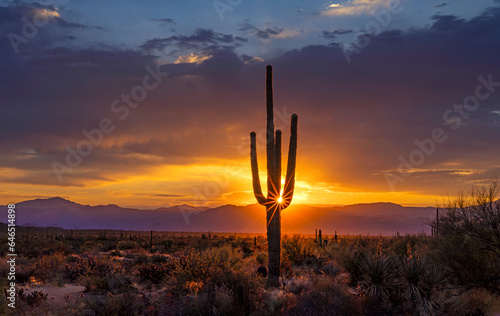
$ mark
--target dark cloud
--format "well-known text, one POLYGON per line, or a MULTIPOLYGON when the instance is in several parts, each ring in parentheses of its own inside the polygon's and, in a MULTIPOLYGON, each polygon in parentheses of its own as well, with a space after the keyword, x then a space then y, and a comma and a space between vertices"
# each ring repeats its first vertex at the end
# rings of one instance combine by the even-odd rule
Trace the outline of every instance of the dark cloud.
POLYGON ((147 41, 143 44, 140 47, 146 51, 152 51, 154 50, 161 51, 167 48, 176 48, 184 50, 198 50, 202 48, 205 48, 210 45, 226 45, 235 44, 239 42, 246 41, 242 38, 227 34, 219 33, 209 29, 197 28, 193 35, 176 35, 165 38, 155 38, 147 41))
POLYGON ((465 24, 465 20, 452 15, 435 15, 431 17, 435 21, 433 25, 432 24, 432 29, 442 31, 446 31, 448 30, 453 31, 457 31, 459 27, 463 27, 465 24))
POLYGON ((323 31, 321 35, 322 35, 322 37, 332 40, 336 38, 337 35, 340 35, 352 33, 354 32, 352 30, 342 29, 338 29, 340 30, 328 31, 323 31))
POLYGON ((173 19, 169 18, 158 18, 154 19, 149 19, 152 21, 160 22, 169 24, 173 24, 175 25, 177 24, 173 19))
POLYGON ((450 3, 446 3, 442 2, 444 3, 436 4, 432 7, 438 8, 443 7, 448 5, 450 3))
POLYGON ((106 31, 106 29, 102 27, 98 26, 89 26, 77 23, 71 22, 69 22, 61 18, 54 18, 55 24, 61 27, 67 28, 84 29, 94 29, 102 31, 106 31))
POLYGON ((273 26, 268 26, 264 28, 258 28, 255 26, 247 22, 245 22, 240 25, 240 29, 239 30, 244 32, 248 34, 253 34, 253 35, 262 39, 268 39, 278 35, 284 31, 284 28, 277 27, 273 26))
POLYGON ((436 148, 436 154, 427 157, 422 169, 445 169, 440 164, 453 161, 467 170, 473 165, 478 171, 470 174, 429 173, 424 177, 410 177, 399 189, 439 190, 439 183, 453 184, 457 179, 472 181, 490 176, 497 171, 491 163, 500 152, 496 148, 494 135, 498 133, 500 125, 495 123, 490 112, 500 104, 500 91, 484 101, 459 130, 452 130, 443 124, 443 113, 455 104, 460 104, 466 96, 473 94, 478 82, 477 77, 492 74, 496 81, 500 81, 500 60, 496 57, 500 52, 500 43, 493 38, 500 29, 500 10, 491 9, 470 20, 459 19, 453 16, 436 16, 434 24, 430 28, 403 32, 396 30, 372 36, 368 45, 351 55, 353 63, 347 64, 343 50, 337 45, 326 47, 321 45, 311 46, 288 52, 274 61, 275 68, 284 72, 281 76, 294 79, 286 80, 287 91, 300 91, 289 104, 301 107, 297 112, 305 113, 300 104, 315 105, 314 113, 305 112, 306 118, 299 121, 306 125, 304 131, 316 131, 309 135, 301 134, 304 146, 315 143, 315 139, 331 139, 329 143, 322 148, 309 163, 315 165, 329 177, 334 178, 347 186, 356 187, 360 181, 370 191, 377 183, 383 187, 384 179, 376 170, 392 170, 399 165, 397 157, 402 154, 407 159, 410 152, 417 148, 413 140, 428 138, 434 128, 440 127, 446 130, 449 137, 446 143, 436 148), (334 124, 328 131, 314 127, 326 125, 328 121, 334 124), (336 161, 337 167, 331 167, 321 161, 336 161))

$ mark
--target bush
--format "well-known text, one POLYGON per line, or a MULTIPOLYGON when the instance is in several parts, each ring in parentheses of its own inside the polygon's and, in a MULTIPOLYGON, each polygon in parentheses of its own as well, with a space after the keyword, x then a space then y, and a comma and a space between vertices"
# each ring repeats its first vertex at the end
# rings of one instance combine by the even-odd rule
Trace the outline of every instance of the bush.
POLYGON ((241 271, 219 271, 213 274, 201 289, 198 295, 203 303, 201 307, 204 315, 210 315, 214 314, 223 315, 247 315, 258 310, 259 304, 263 298, 263 284, 261 280, 252 274, 241 271))
POLYGON ((148 308, 144 299, 142 296, 125 294, 123 295, 112 297, 102 297, 90 298, 85 301, 84 311, 85 310, 84 315, 90 315, 113 316, 117 315, 124 316, 151 315, 155 315, 154 307, 150 306, 148 308))
POLYGON ((312 251, 307 247, 305 238, 299 234, 295 234, 291 237, 284 236, 282 243, 282 254, 284 262, 288 262, 293 265, 298 265, 302 264, 303 260, 312 255, 312 251))
POLYGON ((363 293, 369 296, 387 298, 394 287, 394 283, 392 274, 394 271, 394 264, 392 258, 387 256, 365 256, 367 255, 359 257, 356 263, 360 276, 358 283, 363 293))
POLYGON ((174 262, 157 262, 153 263, 146 263, 139 266, 137 268, 139 272, 139 276, 144 280, 149 280, 155 284, 159 284, 166 276, 171 275, 176 266, 174 262))
POLYGON ((92 275, 84 278, 84 283, 86 290, 91 292, 104 294, 105 293, 119 294, 120 293, 129 292, 133 290, 132 283, 128 278, 124 277, 116 273, 112 273, 107 275, 102 276, 98 276, 92 275))
POLYGON ((134 249, 137 247, 137 243, 136 242, 127 240, 122 240, 124 241, 119 241, 117 245, 117 250, 123 250, 134 249))
POLYGON ((470 316, 490 315, 497 314, 500 310, 500 298, 497 296, 492 294, 485 289, 477 288, 464 292, 457 296, 452 293, 447 293, 452 297, 447 297, 445 302, 443 304, 442 314, 451 315, 472 315, 470 316))
POLYGON ((115 268, 110 259, 106 258, 97 259, 94 255, 89 253, 85 253, 81 255, 74 255, 66 257, 66 261, 63 265, 63 270, 66 277, 72 281, 78 280, 82 277, 91 275, 98 278, 103 277, 109 274, 119 272, 115 268))
POLYGON ((264 265, 266 262, 267 264, 268 256, 266 253, 258 253, 256 257, 256 261, 258 265, 264 265))
POLYGON ((47 294, 45 294, 41 291, 33 291, 32 293, 28 294, 24 294, 24 289, 21 289, 17 291, 17 295, 20 299, 24 301, 30 306, 38 306, 47 300, 47 294))
POLYGON ((60 266, 64 260, 63 253, 55 253, 55 254, 44 256, 43 255, 36 265, 36 269, 34 272, 36 278, 43 282, 46 282, 50 280, 55 279, 60 266))
POLYGON ((356 301, 356 298, 351 295, 343 284, 337 282, 331 278, 320 278, 315 280, 312 286, 306 291, 300 295, 297 304, 284 313, 286 315, 316 315, 320 316, 325 315, 343 315, 362 315, 360 303, 356 301))
POLYGON ((438 260, 443 261, 459 283, 467 286, 472 285, 478 287, 483 287, 495 291, 500 291, 500 203, 497 199, 499 191, 497 181, 493 180, 489 186, 476 186, 471 188, 469 192, 461 191, 456 198, 449 198, 443 202, 443 206, 439 208, 439 223, 434 220, 431 224, 438 227, 438 238, 434 244, 438 260))

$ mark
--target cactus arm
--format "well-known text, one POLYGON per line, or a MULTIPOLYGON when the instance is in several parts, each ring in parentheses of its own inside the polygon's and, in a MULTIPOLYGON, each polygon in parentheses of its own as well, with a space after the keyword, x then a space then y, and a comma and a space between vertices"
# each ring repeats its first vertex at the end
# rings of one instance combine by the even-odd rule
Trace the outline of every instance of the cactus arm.
POLYGON ((274 168, 275 159, 274 158, 274 141, 273 100, 272 73, 272 66, 268 65, 266 69, 266 96, 267 118, 266 142, 267 158, 267 168, 268 176, 267 180, 268 192, 268 198, 278 195, 275 192, 274 181, 273 181, 275 173, 274 168))
POLYGON ((251 166, 252 172, 253 188, 254 194, 259 204, 264 205, 266 205, 267 200, 264 196, 262 192, 259 175, 258 166, 256 146, 256 136, 255 132, 250 133, 251 143, 251 166))
POLYGON ((287 174, 286 172, 285 184, 283 192, 282 210, 289 206, 292 200, 294 191, 295 177, 296 158, 297 146, 297 132, 298 116, 294 113, 291 118, 291 131, 288 157, 287 174))
POLYGON ((274 180, 274 184, 276 195, 274 198, 275 202, 280 197, 281 183, 281 137, 282 133, 281 130, 276 130, 275 137, 275 161, 274 165, 275 171, 274 180))

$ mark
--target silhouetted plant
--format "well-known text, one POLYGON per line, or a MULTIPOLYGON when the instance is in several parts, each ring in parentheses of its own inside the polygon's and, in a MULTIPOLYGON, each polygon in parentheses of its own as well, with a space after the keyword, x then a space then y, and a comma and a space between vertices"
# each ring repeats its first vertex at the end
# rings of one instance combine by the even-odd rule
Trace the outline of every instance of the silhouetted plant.
POLYGON ((281 130, 276 130, 276 136, 274 130, 273 99, 272 74, 272 67, 268 65, 266 71, 266 96, 267 118, 266 141, 267 163, 267 184, 268 192, 267 197, 263 196, 259 176, 256 146, 256 136, 255 132, 251 132, 251 163, 254 194, 259 204, 266 206, 266 219, 268 243, 269 263, 269 285, 274 286, 279 286, 280 264, 281 228, 281 211, 289 206, 292 200, 294 191, 297 142, 297 125, 298 117, 294 113, 291 118, 291 130, 286 177, 282 195, 280 195, 281 185, 281 130))
POLYGON ((363 293, 369 296, 372 296, 384 298, 388 298, 391 291, 394 287, 394 283, 392 275, 394 267, 394 264, 392 258, 387 256, 382 255, 380 256, 362 256, 358 257, 356 264, 360 273, 360 278, 358 283, 363 293))
POLYGON ((137 268, 139 272, 139 276, 144 280, 149 280, 155 284, 159 284, 164 278, 172 273, 176 266, 174 262, 169 263, 165 262, 157 262, 153 263, 146 263, 138 266, 137 268))
MULTIPOLYGON (((459 282, 463 284, 483 287, 496 291, 500 291, 500 203, 497 199, 500 189, 497 182, 494 178, 489 185, 471 187, 469 191, 461 191, 456 198, 449 198, 445 200, 439 210, 439 234, 434 241, 434 246, 439 260, 445 264, 459 282)), ((436 225, 435 221, 431 224, 436 225)))
POLYGON ((38 306, 43 302, 47 300, 47 298, 48 294, 44 294, 43 291, 34 291, 30 294, 26 294, 24 293, 24 289, 21 289, 17 291, 17 293, 18 297, 23 300, 30 306, 38 306))

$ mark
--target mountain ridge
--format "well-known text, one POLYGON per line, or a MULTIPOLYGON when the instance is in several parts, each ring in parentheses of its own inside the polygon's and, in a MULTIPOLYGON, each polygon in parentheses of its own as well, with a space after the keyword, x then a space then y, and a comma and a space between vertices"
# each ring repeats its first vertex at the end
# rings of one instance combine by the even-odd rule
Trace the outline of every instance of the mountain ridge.
MULTIPOLYGON (((257 204, 253 204, 241 206, 228 204, 212 208, 200 206, 192 206, 184 204, 154 209, 139 209, 122 207, 116 204, 100 205, 84 205, 59 197, 29 200, 16 204, 17 225, 32 224, 39 226, 54 226, 69 229, 108 229, 180 231, 200 231, 258 233, 265 233, 265 209, 257 204)), ((430 230, 424 223, 433 216, 434 207, 407 207, 388 202, 379 202, 375 203, 362 203, 343 206, 322 206, 292 205, 282 213, 282 233, 313 233, 316 228, 322 229, 324 234, 333 234, 336 230, 340 234, 378 234, 391 235, 397 233, 416 233, 430 230)))

